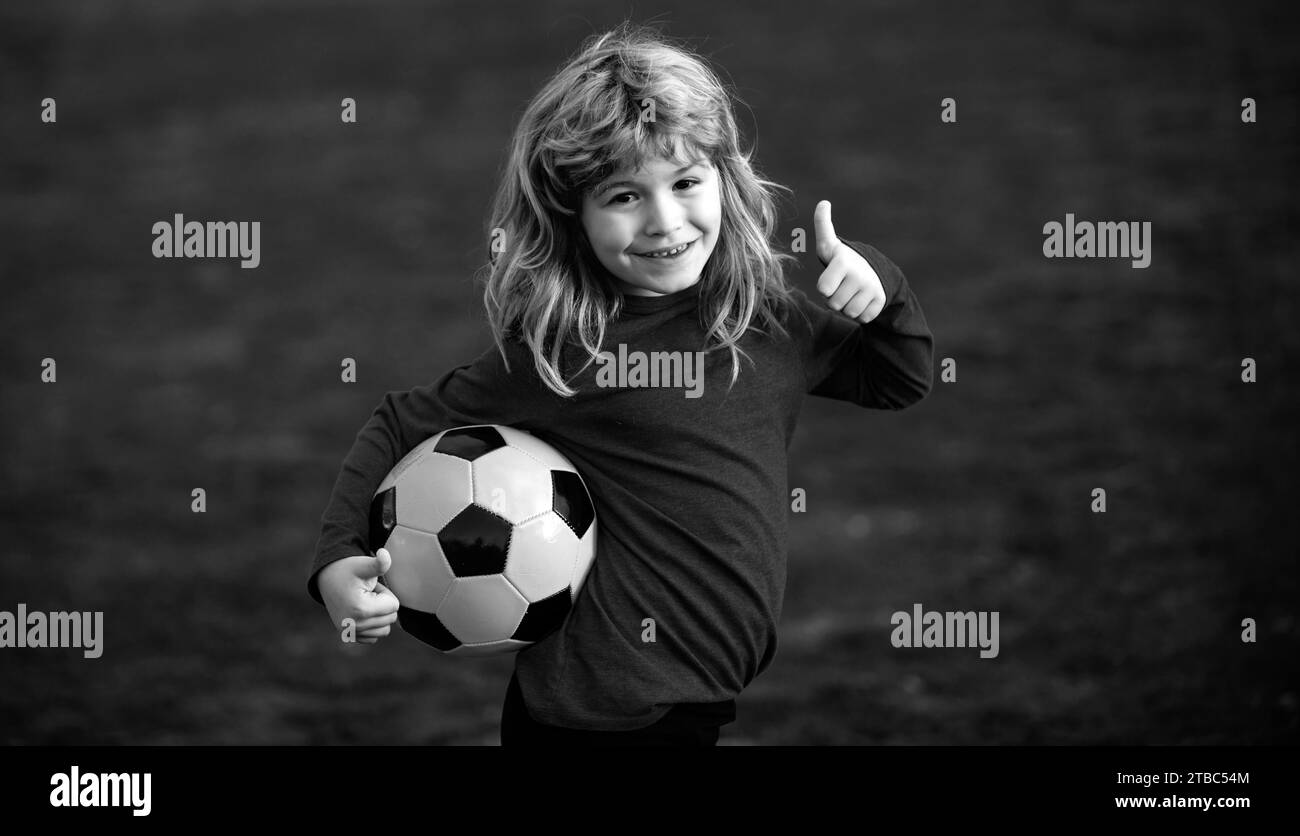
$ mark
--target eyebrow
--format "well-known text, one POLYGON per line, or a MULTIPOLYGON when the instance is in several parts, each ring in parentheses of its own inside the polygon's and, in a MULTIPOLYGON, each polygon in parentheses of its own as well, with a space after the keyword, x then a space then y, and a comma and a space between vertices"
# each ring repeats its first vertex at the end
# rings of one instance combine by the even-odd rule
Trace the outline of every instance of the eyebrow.
MULTIPOLYGON (((638 183, 632 180, 622 179, 623 180, 610 181, 600 185, 594 190, 593 194, 597 196, 601 196, 610 190, 620 186, 636 187, 638 183)), ((704 165, 709 161, 702 158, 691 162, 674 172, 673 176, 676 177, 693 168, 704 165)))

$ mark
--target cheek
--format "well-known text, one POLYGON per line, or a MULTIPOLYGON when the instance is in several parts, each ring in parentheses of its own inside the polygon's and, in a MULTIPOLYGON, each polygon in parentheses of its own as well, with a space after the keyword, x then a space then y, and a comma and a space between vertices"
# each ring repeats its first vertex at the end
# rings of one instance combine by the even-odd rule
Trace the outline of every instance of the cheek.
POLYGON ((625 248, 629 242, 621 225, 617 220, 596 215, 585 221, 584 224, 589 240, 598 252, 615 254, 625 248))
POLYGON ((715 238, 719 234, 719 230, 722 214, 720 195, 715 187, 706 204, 702 218, 715 238))

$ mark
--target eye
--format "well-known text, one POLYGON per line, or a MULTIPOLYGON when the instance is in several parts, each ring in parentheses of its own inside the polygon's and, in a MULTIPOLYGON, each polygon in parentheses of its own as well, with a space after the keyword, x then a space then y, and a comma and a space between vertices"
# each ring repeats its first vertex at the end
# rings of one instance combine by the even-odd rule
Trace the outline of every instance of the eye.
POLYGON ((608 202, 609 205, 624 205, 627 201, 622 200, 622 198, 629 197, 635 197, 634 192, 623 192, 617 194, 610 198, 608 202))
POLYGON ((691 188, 700 184, 700 180, 693 178, 685 178, 687 179, 680 180, 677 185, 681 186, 682 184, 686 184, 685 188, 691 188))

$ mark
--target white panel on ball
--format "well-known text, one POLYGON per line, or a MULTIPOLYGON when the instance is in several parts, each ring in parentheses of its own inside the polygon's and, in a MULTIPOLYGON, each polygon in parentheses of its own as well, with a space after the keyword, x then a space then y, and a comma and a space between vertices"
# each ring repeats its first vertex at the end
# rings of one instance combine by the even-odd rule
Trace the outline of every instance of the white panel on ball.
POLYGON ((406 528, 400 524, 392 530, 384 547, 389 551, 393 563, 385 578, 385 585, 402 591, 399 601, 403 606, 434 614, 455 579, 435 535, 406 528))
POLYGON ((437 435, 426 440, 410 450, 386 476, 377 489, 375 493, 381 493, 389 489, 400 477, 404 473, 420 461, 436 445, 437 435))
POLYGON ((473 501, 471 482, 470 463, 460 458, 434 452, 428 454, 428 459, 417 469, 397 480, 396 501, 396 518, 399 525, 435 534, 473 501))
POLYGON ((549 470, 521 451, 510 447, 501 447, 473 461, 474 487, 474 502, 513 523, 520 523, 550 510, 553 502, 553 491, 549 470))
POLYGON ((528 603, 503 575, 497 574, 456 579, 437 613, 439 620, 455 637, 465 644, 491 642, 509 638, 515 632, 527 609, 528 603))
POLYGON ((577 559, 578 539, 566 523, 553 512, 548 512, 542 516, 516 527, 513 531, 507 557, 505 576, 524 596, 529 602, 539 601, 567 588, 573 573, 573 562, 577 559))
POLYGON ((576 472, 574 466, 562 455, 547 444, 529 433, 505 426, 498 426, 497 429, 508 444, 532 457, 549 469, 576 472))

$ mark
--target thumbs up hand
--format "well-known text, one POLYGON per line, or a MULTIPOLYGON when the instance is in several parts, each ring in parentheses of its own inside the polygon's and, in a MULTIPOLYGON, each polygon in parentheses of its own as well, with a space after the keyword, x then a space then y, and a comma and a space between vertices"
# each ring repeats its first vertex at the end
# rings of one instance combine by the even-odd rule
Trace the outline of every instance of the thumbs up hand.
POLYGON ((392 559, 387 549, 381 547, 375 556, 357 555, 336 560, 319 571, 318 587, 332 625, 336 631, 344 627, 344 619, 351 619, 355 631, 357 643, 373 644, 391 632, 391 625, 397 621, 400 604, 397 598, 379 579, 391 569, 392 559))
POLYGON ((815 246, 818 257, 826 266, 817 283, 817 289, 826 298, 828 306, 861 323, 869 322, 877 317, 888 301, 879 277, 869 263, 851 247, 842 243, 835 234, 831 216, 831 203, 823 200, 817 204, 814 215, 815 246))

